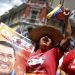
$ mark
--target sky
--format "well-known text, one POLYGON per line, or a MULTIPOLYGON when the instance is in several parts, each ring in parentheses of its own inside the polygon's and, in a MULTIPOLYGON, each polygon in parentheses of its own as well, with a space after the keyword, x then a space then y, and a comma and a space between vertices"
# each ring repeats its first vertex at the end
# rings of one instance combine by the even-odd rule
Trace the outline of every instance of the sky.
POLYGON ((9 12, 7 11, 9 10, 16 5, 17 6, 18 6, 27 0, 0 0, 0 16, 4 14, 5 12, 9 12))

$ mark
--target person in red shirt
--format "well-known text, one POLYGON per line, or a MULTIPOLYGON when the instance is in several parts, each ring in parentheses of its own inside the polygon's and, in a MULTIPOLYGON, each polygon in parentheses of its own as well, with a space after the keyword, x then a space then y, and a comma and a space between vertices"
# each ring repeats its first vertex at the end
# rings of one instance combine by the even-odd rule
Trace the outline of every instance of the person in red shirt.
POLYGON ((25 65, 23 66, 25 70, 25 74, 28 75, 56 75, 57 68, 59 63, 59 60, 64 53, 64 52, 68 50, 70 38, 71 38, 71 28, 69 23, 69 19, 68 19, 70 12, 70 10, 66 8, 64 13, 65 25, 65 37, 63 37, 62 33, 56 28, 55 27, 46 25, 42 26, 36 28, 31 30, 30 35, 30 39, 35 42, 36 42, 35 52, 31 53, 27 59, 25 60, 24 58, 25 65))
POLYGON ((67 35, 64 37, 63 36, 60 32, 61 31, 59 31, 55 28, 51 26, 46 26, 48 25, 44 26, 41 26, 34 29, 32 29, 32 31, 30 33, 30 39, 35 42, 36 42, 36 45, 37 49, 31 54, 30 55, 28 59, 27 58, 27 63, 25 67, 27 68, 25 70, 26 74, 27 75, 56 75, 57 68, 59 63, 59 60, 64 53, 67 49, 69 46, 69 42, 71 35, 71 29, 70 24, 67 23, 69 23, 69 19, 68 19, 70 12, 70 10, 66 8, 64 13, 65 17, 65 22, 66 28, 70 30, 69 31, 67 30, 66 30, 65 34, 67 35), (57 45, 58 43, 58 47, 57 45))
POLYGON ((70 51, 69 52, 65 58, 64 56, 63 64, 62 62, 61 68, 66 74, 71 75, 75 75, 75 48, 74 48, 70 51))

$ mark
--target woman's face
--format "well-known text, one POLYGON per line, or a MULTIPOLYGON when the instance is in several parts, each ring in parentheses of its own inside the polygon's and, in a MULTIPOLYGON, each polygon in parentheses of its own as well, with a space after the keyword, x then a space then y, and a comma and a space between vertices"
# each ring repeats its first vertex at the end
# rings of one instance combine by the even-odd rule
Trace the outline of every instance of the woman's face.
POLYGON ((43 49, 49 49, 52 44, 52 40, 47 36, 43 36, 42 38, 41 36, 39 43, 39 47, 43 49))

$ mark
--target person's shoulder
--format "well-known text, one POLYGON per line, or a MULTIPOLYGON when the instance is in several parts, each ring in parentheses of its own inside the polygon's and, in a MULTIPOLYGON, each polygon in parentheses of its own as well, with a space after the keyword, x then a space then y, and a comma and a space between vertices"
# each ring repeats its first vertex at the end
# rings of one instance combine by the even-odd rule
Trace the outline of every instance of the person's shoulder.
POLYGON ((70 51, 69 52, 65 58, 67 61, 67 59, 70 60, 75 58, 75 48, 70 51))
POLYGON ((75 48, 74 48, 68 52, 70 53, 68 54, 75 53, 75 48))

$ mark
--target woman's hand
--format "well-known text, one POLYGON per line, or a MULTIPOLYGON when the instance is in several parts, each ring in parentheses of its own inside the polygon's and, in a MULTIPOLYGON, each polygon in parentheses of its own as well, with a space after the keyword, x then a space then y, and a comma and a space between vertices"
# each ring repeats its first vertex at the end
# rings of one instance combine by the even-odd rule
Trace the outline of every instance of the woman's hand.
POLYGON ((68 18, 70 14, 70 9, 66 8, 64 10, 64 18, 68 18))

